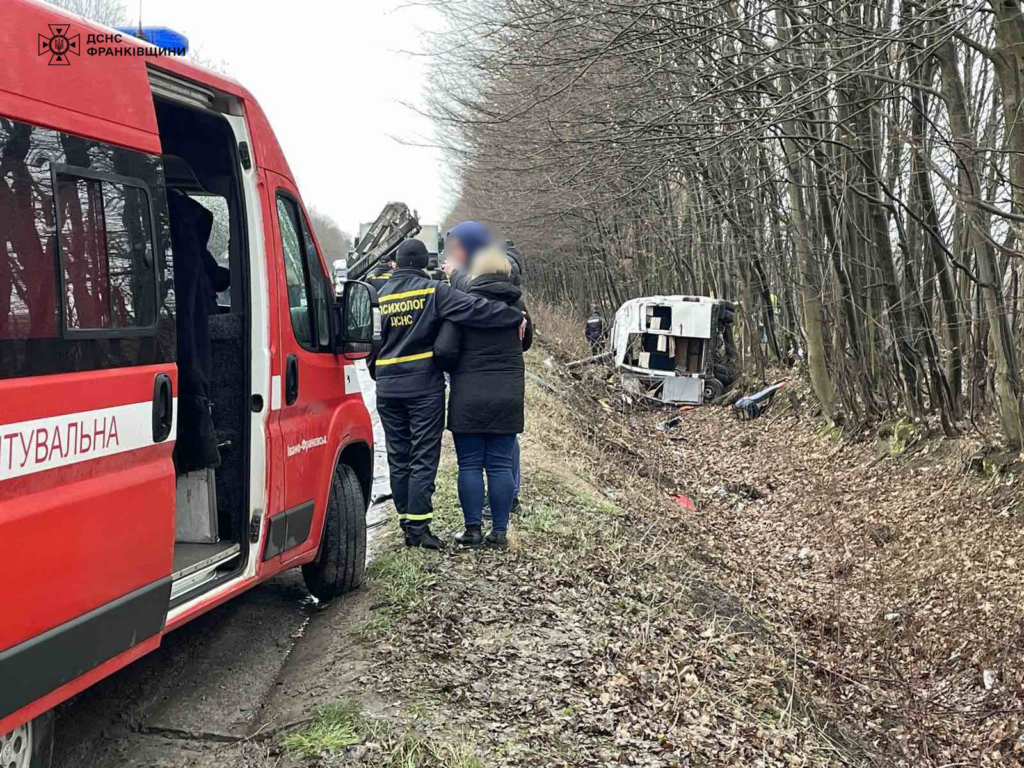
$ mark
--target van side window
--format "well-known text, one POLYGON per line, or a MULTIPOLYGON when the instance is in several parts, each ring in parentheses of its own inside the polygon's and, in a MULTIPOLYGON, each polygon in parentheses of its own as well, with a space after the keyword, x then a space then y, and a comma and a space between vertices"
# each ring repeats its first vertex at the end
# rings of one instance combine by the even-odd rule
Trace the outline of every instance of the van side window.
POLYGON ((142 182, 59 165, 54 170, 57 191, 58 237, 62 283, 63 323, 66 335, 100 332, 115 336, 156 329, 156 289, 153 230, 149 195, 142 182))
POLYGON ((331 343, 330 334, 329 308, 332 298, 311 231, 304 215, 300 214, 304 241, 306 245, 307 264, 313 295, 314 304, 316 308, 319 343, 322 349, 330 348, 331 343))
POLYGON ((326 351, 331 349, 329 310, 331 298, 325 275, 308 225, 296 202, 289 197, 279 194, 277 198, 277 208, 284 257, 289 305, 293 330, 300 345, 312 351, 322 350, 326 351))
POLYGON ((166 363, 175 359, 175 301, 170 234, 162 157, 0 116, 0 380, 166 363))
POLYGON ((297 341, 305 348, 312 350, 313 346, 309 308, 310 300, 303 255, 301 238, 297 227, 294 202, 278 195, 277 207, 285 266, 288 299, 293 330, 297 341))

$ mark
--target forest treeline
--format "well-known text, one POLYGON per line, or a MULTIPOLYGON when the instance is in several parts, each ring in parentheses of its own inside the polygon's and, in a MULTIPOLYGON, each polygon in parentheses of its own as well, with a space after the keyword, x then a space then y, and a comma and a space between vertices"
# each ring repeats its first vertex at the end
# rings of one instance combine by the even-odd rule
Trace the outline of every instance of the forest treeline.
POLYGON ((593 303, 610 312, 629 297, 666 293, 710 294, 740 302, 745 364, 754 368, 804 355, 814 392, 828 417, 859 425, 900 414, 936 417, 950 436, 981 415, 995 412, 1007 442, 1021 445, 1021 226, 1024 216, 1024 25, 1017 0, 986 0, 969 4, 906 0, 434 0, 450 31, 434 40, 430 107, 460 192, 451 219, 482 218, 517 240, 527 258, 527 289, 540 298, 585 312, 593 303))

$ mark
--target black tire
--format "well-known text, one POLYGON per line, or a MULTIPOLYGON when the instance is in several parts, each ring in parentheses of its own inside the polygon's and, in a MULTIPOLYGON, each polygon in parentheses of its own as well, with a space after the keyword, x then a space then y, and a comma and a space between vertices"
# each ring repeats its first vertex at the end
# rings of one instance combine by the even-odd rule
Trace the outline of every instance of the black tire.
POLYGON ((3 765, 21 765, 26 756, 29 758, 28 768, 51 768, 54 737, 54 713, 50 711, 32 720, 26 727, 31 730, 31 745, 23 741, 25 730, 18 729, 6 734, 0 734, 0 755, 3 759, 3 765), (30 746, 31 753, 26 755, 26 749, 30 746))
POLYGON ((714 378, 720 381, 726 387, 730 385, 737 377, 736 371, 724 365, 716 364, 714 367, 714 378))
POLYGON ((715 378, 708 378, 704 380, 704 403, 710 403, 725 393, 725 387, 722 382, 715 378))
POLYGON ((347 465, 339 464, 334 473, 322 538, 316 559, 302 568, 303 577, 311 594, 321 601, 329 601, 360 587, 364 578, 366 555, 366 504, 358 478, 354 470, 347 465))

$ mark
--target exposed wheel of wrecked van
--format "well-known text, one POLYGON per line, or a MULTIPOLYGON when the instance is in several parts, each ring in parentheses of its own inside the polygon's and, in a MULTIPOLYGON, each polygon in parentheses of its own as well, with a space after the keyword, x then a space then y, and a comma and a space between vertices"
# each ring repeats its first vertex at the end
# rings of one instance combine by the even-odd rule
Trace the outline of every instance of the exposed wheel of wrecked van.
POLYGON ((716 378, 708 378, 704 380, 704 402, 708 403, 712 402, 723 394, 725 390, 723 383, 716 378))
POLYGON ((0 767, 5 768, 50 768, 51 763, 54 731, 53 726, 54 721, 53 712, 50 711, 19 727, 8 733, 0 735, 0 767))
POLYGON ((364 577, 366 554, 366 504, 358 478, 354 470, 347 465, 339 464, 334 473, 321 543, 315 560, 302 567, 303 576, 308 589, 318 600, 327 601, 360 587, 364 577))

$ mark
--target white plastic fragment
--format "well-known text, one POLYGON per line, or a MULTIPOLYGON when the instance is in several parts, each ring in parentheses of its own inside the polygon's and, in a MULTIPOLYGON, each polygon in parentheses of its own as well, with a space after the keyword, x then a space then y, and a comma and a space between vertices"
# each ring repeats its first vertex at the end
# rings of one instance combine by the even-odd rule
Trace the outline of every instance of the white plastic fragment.
POLYGON ((991 690, 995 684, 997 677, 995 670, 987 669, 983 671, 983 682, 985 690, 991 690))

